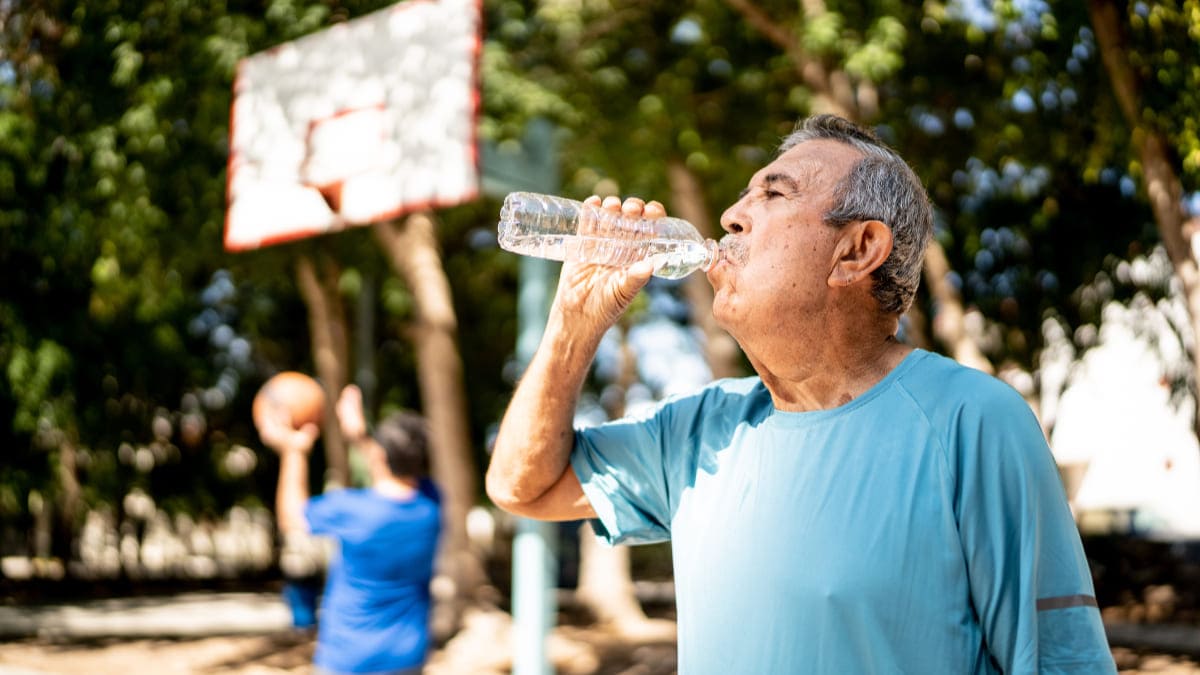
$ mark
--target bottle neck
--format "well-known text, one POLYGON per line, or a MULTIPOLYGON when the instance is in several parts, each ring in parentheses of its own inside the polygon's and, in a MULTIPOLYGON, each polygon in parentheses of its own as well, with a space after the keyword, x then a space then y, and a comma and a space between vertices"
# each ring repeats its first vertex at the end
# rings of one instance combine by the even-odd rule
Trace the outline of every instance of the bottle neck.
POLYGON ((705 247, 708 253, 708 257, 707 262, 699 269, 706 273, 721 260, 723 253, 719 243, 713 239, 709 238, 705 240, 705 247))

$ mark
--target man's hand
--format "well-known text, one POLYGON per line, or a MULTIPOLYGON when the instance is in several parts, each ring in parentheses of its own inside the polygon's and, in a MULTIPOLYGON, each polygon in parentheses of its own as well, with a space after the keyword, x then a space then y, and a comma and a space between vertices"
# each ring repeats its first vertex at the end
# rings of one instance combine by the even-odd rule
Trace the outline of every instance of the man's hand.
MULTIPOLYGON (((574 441, 573 420, 579 393, 602 335, 615 323, 653 273, 654 262, 643 261, 626 268, 577 263, 564 264, 551 313, 541 342, 517 388, 497 434, 486 482, 488 495, 500 507, 514 514, 545 520, 574 520, 596 516, 569 462, 574 441)), ((632 217, 659 218, 666 214, 661 204, 630 198, 622 203, 617 197, 590 197, 585 203, 632 217)), ((587 222, 580 227, 581 234, 588 234, 587 222)))
POLYGON ((291 414, 283 405, 270 404, 265 407, 257 425, 260 437, 263 443, 282 455, 295 453, 308 455, 320 432, 316 425, 307 424, 298 429, 291 426, 291 414))
MULTIPOLYGON (((625 268, 574 262, 564 262, 553 307, 568 329, 589 329, 593 334, 600 335, 616 322, 651 276, 654 270, 653 261, 642 261, 625 268)), ((657 202, 646 203, 635 197, 628 198, 622 203, 618 197, 610 196, 601 201, 599 197, 593 196, 585 200, 585 204, 620 213, 630 218, 659 218, 666 215, 663 206, 657 202)), ((586 234, 587 223, 581 225, 581 234, 586 234)))
POLYGON ((336 404, 336 413, 343 436, 350 442, 356 442, 362 439, 366 434, 366 423, 363 411, 362 394, 360 388, 355 385, 349 385, 343 389, 336 404))

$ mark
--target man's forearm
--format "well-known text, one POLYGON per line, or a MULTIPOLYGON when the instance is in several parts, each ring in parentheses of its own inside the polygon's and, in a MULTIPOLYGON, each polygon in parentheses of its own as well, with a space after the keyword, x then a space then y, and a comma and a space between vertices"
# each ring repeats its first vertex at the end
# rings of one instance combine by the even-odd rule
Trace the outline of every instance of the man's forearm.
POLYGON ((306 454, 293 451, 280 452, 280 463, 276 499, 276 515, 279 528, 284 532, 307 531, 307 524, 304 514, 305 505, 309 497, 308 484, 308 463, 306 454))
POLYGON ((541 344, 518 385, 500 426, 487 476, 488 494, 500 507, 519 512, 522 506, 536 501, 554 486, 568 469, 569 458, 573 443, 573 425, 576 403, 599 342, 599 336, 579 336, 563 329, 560 318, 553 314, 541 344))

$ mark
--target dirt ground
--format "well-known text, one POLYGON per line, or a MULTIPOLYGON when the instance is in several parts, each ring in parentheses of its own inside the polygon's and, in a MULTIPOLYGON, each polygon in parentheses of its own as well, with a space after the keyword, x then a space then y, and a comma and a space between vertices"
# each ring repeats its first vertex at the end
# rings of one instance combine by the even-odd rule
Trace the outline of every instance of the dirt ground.
MULTIPOLYGON (((221 673, 260 675, 287 673, 309 673, 314 643, 311 634, 281 633, 168 640, 164 639, 101 640, 61 643, 39 640, 22 640, 0 644, 0 675, 74 674, 103 675, 221 673)), ((622 630, 592 625, 565 625, 557 627, 549 643, 550 658, 557 672, 569 675, 670 675, 677 672, 673 622, 656 620, 622 630)), ((427 669, 428 675, 498 675, 510 672, 509 648, 511 637, 505 615, 477 615, 470 618, 466 628, 434 654, 427 669)), ((1189 657, 1116 648, 1113 652, 1121 674, 1182 675, 1200 673, 1200 661, 1189 657)))
MULTIPOLYGON (((70 640, 24 639, 0 643, 0 675, 82 674, 93 675, 129 675, 152 672, 156 675, 177 675, 196 673, 230 673, 242 675, 260 675, 286 673, 309 673, 315 638, 311 633, 289 631, 261 634, 169 639, 114 639, 70 640)), ((653 619, 623 629, 578 623, 557 626, 548 642, 548 655, 557 673, 568 675, 598 674, 603 675, 669 675, 676 672, 675 624, 669 620, 653 619)), ((511 623, 508 614, 498 611, 475 611, 464 618, 464 628, 433 654, 426 668, 427 675, 501 675, 511 671, 511 623)))

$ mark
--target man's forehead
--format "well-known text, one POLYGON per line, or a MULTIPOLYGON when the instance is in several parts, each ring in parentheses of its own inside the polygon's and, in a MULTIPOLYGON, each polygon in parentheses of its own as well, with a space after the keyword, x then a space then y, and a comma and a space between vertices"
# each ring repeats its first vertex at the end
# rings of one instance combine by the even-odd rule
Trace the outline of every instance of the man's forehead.
POLYGON ((861 155, 858 151, 842 143, 822 139, 804 142, 788 150, 755 174, 751 182, 756 185, 774 181, 781 177, 787 177, 800 189, 829 186, 841 179, 861 155))
POLYGON ((820 185, 824 176, 829 173, 829 167, 825 164, 814 159, 805 159, 789 162, 782 162, 778 159, 757 172, 752 181, 755 184, 778 183, 790 183, 798 189, 805 189, 820 185))

